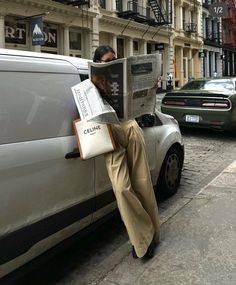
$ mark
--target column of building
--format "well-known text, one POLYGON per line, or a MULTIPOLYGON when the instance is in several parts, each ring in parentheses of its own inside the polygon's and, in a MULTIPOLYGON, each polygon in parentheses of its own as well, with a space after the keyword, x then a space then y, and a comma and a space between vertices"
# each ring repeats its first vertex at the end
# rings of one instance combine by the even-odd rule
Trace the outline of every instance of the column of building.
POLYGON ((0 14, 0 48, 5 48, 5 25, 4 21, 5 17, 5 14, 0 14))
POLYGON ((63 40, 63 54, 67 56, 71 55, 70 54, 70 47, 69 32, 69 27, 68 25, 64 25, 63 30, 64 39, 63 40))

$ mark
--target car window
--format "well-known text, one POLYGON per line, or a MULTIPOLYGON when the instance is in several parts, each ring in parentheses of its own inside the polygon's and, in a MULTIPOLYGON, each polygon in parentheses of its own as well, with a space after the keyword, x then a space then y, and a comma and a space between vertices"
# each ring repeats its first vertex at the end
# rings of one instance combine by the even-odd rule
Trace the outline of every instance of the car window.
POLYGON ((45 66, 48 66, 48 59, 37 59, 38 64, 32 65, 30 61, 24 63, 24 69, 27 71, 17 71, 23 68, 23 63, 12 57, 11 61, 15 63, 13 71, 0 71, 1 92, 0 93, 0 127, 1 129, 0 144, 12 143, 24 141, 28 141, 68 136, 73 135, 73 130, 71 126, 71 122, 78 117, 78 112, 71 91, 71 87, 79 82, 77 70, 72 68, 70 64, 66 62, 67 73, 64 72, 65 69, 63 65, 63 72, 59 73, 55 66, 60 64, 50 64, 48 73, 45 66), (29 71, 32 67, 36 69, 32 72, 29 71), (37 71, 36 66, 39 70, 43 66, 42 70, 37 71))
POLYGON ((140 116, 136 118, 135 118, 137 122, 141 128, 149 127, 158 126, 162 125, 162 123, 159 118, 156 114, 145 114, 141 116, 140 116))
POLYGON ((232 92, 234 89, 234 85, 232 80, 226 79, 220 79, 222 80, 216 79, 218 80, 194 80, 189 82, 182 87, 181 90, 197 90, 216 91, 223 91, 232 92))
POLYGON ((205 90, 212 91, 232 91, 234 90, 234 86, 232 81, 228 80, 213 80, 206 82, 203 89, 205 90))
POLYGON ((83 81, 89 78, 88 74, 80 74, 80 78, 82 82, 83 81))
POLYGON ((205 80, 198 80, 196 81, 191 81, 184 85, 181 89, 182 90, 198 90, 203 88, 207 81, 205 80))

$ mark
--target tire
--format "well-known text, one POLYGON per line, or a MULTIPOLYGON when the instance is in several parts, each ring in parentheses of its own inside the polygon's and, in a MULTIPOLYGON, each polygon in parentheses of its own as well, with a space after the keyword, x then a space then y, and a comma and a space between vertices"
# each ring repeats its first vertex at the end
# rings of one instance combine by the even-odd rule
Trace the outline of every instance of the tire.
POLYGON ((164 195, 162 196, 167 197, 171 196, 177 192, 178 187, 180 183, 182 169, 184 157, 184 155, 183 151, 180 146, 176 145, 172 147, 171 147, 167 153, 163 162, 156 187, 156 192, 159 194, 164 195))

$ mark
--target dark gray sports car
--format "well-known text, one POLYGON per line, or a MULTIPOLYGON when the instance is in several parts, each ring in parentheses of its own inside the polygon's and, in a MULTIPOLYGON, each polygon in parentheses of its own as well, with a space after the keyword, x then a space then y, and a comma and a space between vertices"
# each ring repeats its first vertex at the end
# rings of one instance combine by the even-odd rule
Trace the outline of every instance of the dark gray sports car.
POLYGON ((180 126, 197 127, 214 128, 224 130, 236 129, 236 78, 215 78, 213 79, 201 79, 193 80, 184 85, 180 90, 166 93, 162 100, 161 107, 161 112, 174 116, 178 121, 180 126))

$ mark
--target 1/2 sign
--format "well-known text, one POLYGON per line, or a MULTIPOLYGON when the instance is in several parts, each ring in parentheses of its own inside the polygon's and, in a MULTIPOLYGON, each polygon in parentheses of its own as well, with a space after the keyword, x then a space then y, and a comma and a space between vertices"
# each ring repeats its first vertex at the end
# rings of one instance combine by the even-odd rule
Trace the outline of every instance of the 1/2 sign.
POLYGON ((227 15, 228 13, 228 6, 226 4, 222 3, 213 3, 215 4, 210 4, 209 9, 209 13, 214 17, 223 17, 227 15))

